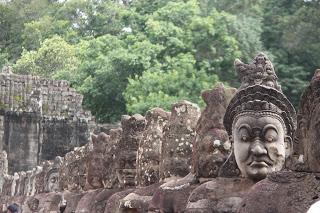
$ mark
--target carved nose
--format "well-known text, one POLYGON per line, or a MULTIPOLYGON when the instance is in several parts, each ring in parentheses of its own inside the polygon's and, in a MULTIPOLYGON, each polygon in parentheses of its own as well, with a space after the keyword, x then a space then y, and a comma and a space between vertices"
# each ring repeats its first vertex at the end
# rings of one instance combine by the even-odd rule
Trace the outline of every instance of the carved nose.
POLYGON ((251 152, 255 155, 262 155, 267 154, 267 151, 264 146, 260 141, 255 141, 253 145, 252 143, 251 152))

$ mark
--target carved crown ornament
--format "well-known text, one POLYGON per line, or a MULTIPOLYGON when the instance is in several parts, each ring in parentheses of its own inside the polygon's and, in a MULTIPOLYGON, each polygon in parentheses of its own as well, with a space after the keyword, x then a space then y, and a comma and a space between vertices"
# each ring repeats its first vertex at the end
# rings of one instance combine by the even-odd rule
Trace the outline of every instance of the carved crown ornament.
POLYGON ((258 85, 262 85, 274 88, 279 91, 281 91, 281 88, 277 81, 278 78, 274 70, 273 66, 271 62, 265 54, 261 53, 259 53, 254 59, 252 63, 250 64, 246 64, 242 62, 238 59, 236 59, 234 63, 235 69, 237 73, 241 80, 241 85, 239 89, 240 90, 249 86, 258 85))
POLYGON ((277 81, 278 77, 277 77, 271 62, 265 54, 259 53, 254 59, 251 64, 245 64, 238 59, 234 61, 235 69, 241 80, 241 85, 239 89, 228 105, 224 118, 224 125, 229 135, 232 135, 232 126, 238 115, 247 113, 251 114, 255 114, 259 116, 264 116, 272 114, 278 115, 284 122, 287 135, 293 138, 293 134, 296 127, 296 111, 290 102, 282 92, 280 86, 277 81))

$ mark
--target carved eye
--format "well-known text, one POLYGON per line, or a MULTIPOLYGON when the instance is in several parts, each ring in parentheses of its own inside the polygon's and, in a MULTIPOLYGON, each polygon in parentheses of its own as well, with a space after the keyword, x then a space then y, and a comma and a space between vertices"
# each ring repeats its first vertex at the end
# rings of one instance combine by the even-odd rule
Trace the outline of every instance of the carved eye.
POLYGON ((52 177, 51 179, 51 183, 55 183, 57 181, 56 178, 57 177, 52 177))
POLYGON ((248 129, 243 127, 243 129, 242 127, 239 131, 239 134, 241 141, 246 142, 249 140, 249 134, 248 129))
POLYGON ((278 137, 278 134, 276 130, 274 129, 268 129, 265 133, 265 141, 270 143, 273 142, 277 141, 278 137))

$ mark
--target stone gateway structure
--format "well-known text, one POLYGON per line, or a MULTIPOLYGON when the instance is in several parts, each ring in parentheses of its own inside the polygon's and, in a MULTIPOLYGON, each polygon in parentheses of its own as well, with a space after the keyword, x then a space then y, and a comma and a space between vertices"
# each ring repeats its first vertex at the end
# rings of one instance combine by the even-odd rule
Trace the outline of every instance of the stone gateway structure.
POLYGON ((64 81, 52 81, 33 76, 20 76, 7 72, 0 73, 0 202, 2 211, 6 211, 6 206, 17 202, 23 212, 60 212, 63 208, 65 213, 79 213, 162 212, 166 213, 227 212, 255 213, 264 212, 305 212, 320 199, 319 164, 319 134, 318 127, 319 113, 320 70, 316 71, 314 77, 302 96, 297 117, 294 108, 282 92, 275 70, 271 62, 265 54, 259 53, 249 65, 236 59, 234 64, 241 81, 241 85, 238 90, 218 84, 209 90, 203 91, 201 95, 206 105, 202 110, 196 105, 185 100, 172 104, 171 113, 159 108, 150 109, 145 115, 123 115, 120 125, 93 131, 93 117, 81 108, 82 96, 78 94, 64 81))
POLYGON ((44 79, 37 76, 21 75, 17 75, 7 71, 7 66, 0 75, 0 149, 5 150, 8 156, 8 169, 10 174, 20 171, 25 171, 35 167, 45 160, 52 160, 57 156, 63 156, 75 147, 82 146, 88 142, 89 135, 94 123, 91 113, 82 109, 82 101, 83 97, 72 88, 67 81, 56 81, 44 79))

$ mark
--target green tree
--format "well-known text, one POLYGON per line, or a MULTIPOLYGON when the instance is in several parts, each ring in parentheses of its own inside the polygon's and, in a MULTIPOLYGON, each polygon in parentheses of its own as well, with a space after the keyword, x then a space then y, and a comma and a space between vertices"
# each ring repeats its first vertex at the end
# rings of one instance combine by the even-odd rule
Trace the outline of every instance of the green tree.
POLYGON ((75 43, 79 39, 75 31, 73 31, 71 27, 69 22, 65 20, 56 20, 50 16, 44 16, 37 20, 29 22, 25 24, 22 34, 22 45, 24 49, 29 50, 37 50, 40 46, 42 42, 46 39, 50 38, 55 35, 59 35, 68 41, 75 43))
POLYGON ((0 3, 0 20, 1 30, 3 29, 5 33, 5 40, 0 39, 0 44, 1 50, 6 52, 8 55, 8 60, 11 62, 15 62, 20 56, 23 50, 22 45, 23 41, 22 36, 22 32, 24 28, 24 24, 34 20, 38 19, 46 14, 49 15, 54 12, 58 4, 50 1, 51 0, 23 0, 25 1, 17 0, 12 0, 5 3, 0 3), (6 27, 2 28, 3 24, 6 27))
POLYGON ((234 81, 235 77, 233 69, 233 60, 241 55, 241 53, 238 48, 238 42, 232 34, 231 26, 235 21, 235 17, 229 14, 212 10, 209 16, 202 16, 200 8, 196 0, 190 0, 185 2, 181 1, 175 2, 170 2, 166 5, 155 12, 146 21, 146 33, 151 42, 160 44, 165 47, 161 54, 161 58, 168 56, 172 57, 181 53, 185 53, 189 52, 193 54, 196 61, 197 70, 204 70, 209 74, 215 74, 219 76, 222 81, 234 81))
POLYGON ((172 104, 180 100, 188 100, 201 106, 204 105, 200 96, 202 90, 210 88, 218 81, 218 77, 215 75, 209 75, 203 70, 197 71, 195 67, 196 61, 192 55, 189 53, 187 54, 179 54, 177 57, 168 59, 168 64, 170 64, 170 70, 166 72, 159 70, 158 71, 152 70, 145 71, 141 76, 135 76, 134 78, 130 78, 126 89, 124 93, 127 109, 131 113, 139 113, 144 114, 149 109, 153 107, 160 107, 169 110, 172 104))
POLYGON ((200 90, 212 86, 218 79, 236 87, 239 83, 233 67, 235 57, 248 62, 259 51, 267 52, 272 59, 284 91, 296 105, 300 93, 320 62, 319 27, 319 2, 294 0, 275 1, 231 0, 220 1, 214 0, 152 0, 123 1, 126 3, 120 5, 118 0, 70 0, 66 1, 48 0, 13 0, 0 4, 0 67, 7 63, 12 64, 18 73, 35 74, 50 78, 70 80, 73 87, 84 93, 84 103, 100 121, 115 121, 127 112, 144 111, 150 106, 169 106, 173 101, 184 98, 199 103, 200 90), (194 85, 196 81, 200 85, 194 85))
POLYGON ((66 76, 65 74, 63 75, 61 74, 68 72, 71 79, 65 79, 68 80, 72 80, 71 76, 75 75, 76 72, 79 65, 79 61, 76 55, 76 51, 75 47, 69 44, 59 36, 55 36, 45 40, 37 51, 23 51, 21 58, 15 63, 13 67, 16 73, 23 74, 31 74, 38 75, 49 78, 57 78, 57 76, 66 76))
POLYGON ((320 5, 318 1, 301 1, 297 0, 291 1, 287 0, 285 1, 267 1, 264 14, 262 40, 265 46, 274 56, 275 67, 282 85, 284 93, 288 96, 295 106, 298 106, 299 98, 303 90, 312 76, 314 71, 320 65, 320 46, 319 29, 320 21, 318 17, 320 16, 320 5))
POLYGON ((99 121, 107 122, 113 122, 119 120, 120 116, 126 113, 125 102, 122 94, 126 87, 129 77, 137 74, 141 74, 143 71, 152 67, 157 63, 156 58, 162 48, 160 45, 154 45, 147 41, 140 41, 130 36, 130 41, 136 41, 131 44, 119 39, 115 36, 109 35, 105 35, 89 41, 84 44, 83 55, 79 58, 82 62, 80 68, 82 75, 86 76, 83 84, 78 88, 84 95, 84 103, 93 113, 99 121))
POLYGON ((58 10, 56 16, 57 19, 68 20, 71 24, 72 29, 78 33, 82 37, 98 37, 106 34, 117 35, 121 34, 124 28, 129 26, 133 27, 138 24, 135 23, 140 17, 132 10, 126 6, 118 3, 118 1, 108 0, 103 1, 93 0, 71 0, 65 2, 58 10))

